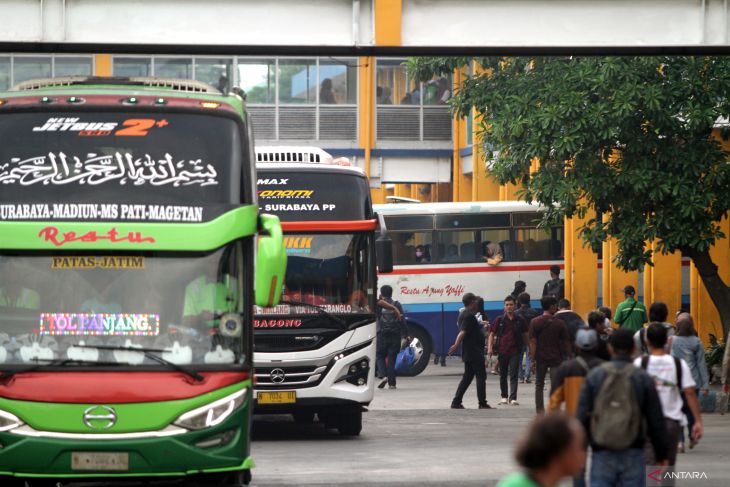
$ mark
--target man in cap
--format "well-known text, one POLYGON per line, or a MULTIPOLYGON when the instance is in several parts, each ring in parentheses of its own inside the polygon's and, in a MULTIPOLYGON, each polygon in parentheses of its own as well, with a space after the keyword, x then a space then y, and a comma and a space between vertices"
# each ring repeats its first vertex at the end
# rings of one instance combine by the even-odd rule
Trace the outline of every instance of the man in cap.
POLYGON ((628 329, 634 333, 643 327, 644 324, 648 322, 646 310, 645 306, 634 298, 636 293, 634 286, 626 285, 622 290, 626 299, 617 306, 616 312, 614 318, 615 323, 621 327, 628 329))
POLYGON ((574 416, 577 406, 581 387, 589 370, 601 364, 604 361, 596 356, 599 340, 596 330, 583 328, 577 331, 575 342, 577 353, 576 357, 561 364, 556 373, 556 380, 551 385, 550 401, 548 411, 553 412, 559 411, 562 403, 565 403, 565 412, 569 415, 574 416))

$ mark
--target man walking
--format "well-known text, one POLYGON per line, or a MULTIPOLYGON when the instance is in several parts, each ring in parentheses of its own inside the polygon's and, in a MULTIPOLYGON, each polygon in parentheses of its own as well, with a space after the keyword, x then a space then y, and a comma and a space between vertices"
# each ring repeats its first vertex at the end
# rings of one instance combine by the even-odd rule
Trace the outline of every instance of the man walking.
POLYGON ((560 266, 556 265, 552 265, 550 268, 550 275, 551 279, 545 283, 543 290, 543 296, 553 296, 557 300, 564 299, 564 279, 560 279, 560 266))
POLYGON ((377 386, 382 389, 387 383, 390 389, 396 389, 396 379, 395 364, 397 355, 401 348, 402 339, 407 336, 407 328, 403 319, 403 311, 400 303, 392 299, 393 288, 387 284, 380 288, 381 295, 378 302, 378 325, 376 356, 376 367, 380 374, 387 373, 387 378, 377 386), (387 356, 387 367, 385 362, 387 356))
POLYGON ((562 404, 565 403, 565 413, 574 417, 577 407, 581 387, 589 371, 605 361, 597 357, 596 352, 598 347, 599 339, 595 330, 587 329, 582 329, 577 332, 575 344, 577 351, 576 357, 563 363, 557 369, 555 382, 551 384, 551 391, 548 412, 558 412, 562 404))
POLYGON ((497 317, 491 324, 488 342, 488 355, 493 356, 495 338, 498 342, 497 347, 500 374, 501 404, 519 405, 517 400, 518 372, 523 345, 527 342, 527 326, 523 320, 515 314, 515 299, 510 295, 504 299, 504 314, 497 317), (509 395, 507 380, 509 374, 509 395))
MULTIPOLYGON (((520 317, 527 326, 531 323, 532 319, 540 315, 542 313, 531 307, 531 298, 530 294, 523 292, 518 296, 517 303, 519 307, 515 312, 516 315, 520 317)), ((532 362, 530 359, 528 341, 526 340, 523 346, 522 352, 520 356, 520 365, 519 378, 521 383, 531 383, 532 362)))
MULTIPOLYGON (((699 404, 695 390, 696 384, 687 363, 682 359, 667 354, 665 348, 668 335, 667 329, 662 322, 653 322, 646 330, 646 339, 650 354, 635 359, 634 365, 645 370, 654 382, 661 404, 669 441, 667 451, 668 463, 671 467, 676 464, 677 450, 684 415, 682 411, 684 404, 682 393, 695 419, 690 433, 693 440, 698 441, 703 433, 699 404)), ((653 465, 655 460, 655 454, 648 444, 645 452, 647 465, 653 465)))
POLYGON ((668 438, 658 395, 650 377, 645 372, 631 365, 631 356, 634 346, 632 332, 626 329, 618 329, 612 335, 609 343, 613 359, 589 371, 581 390, 576 416, 583 424, 588 434, 593 452, 590 479, 590 487, 631 487, 645 485, 646 476, 644 457, 645 430, 653 444, 658 465, 666 466, 668 456, 668 438))
POLYGON ((555 315, 558 319, 559 318, 566 323, 570 335, 571 341, 574 341, 578 330, 586 327, 584 320, 576 313, 572 310, 569 300, 565 299, 560 299, 558 302, 558 310, 555 315))
POLYGON ((628 285, 621 289, 625 296, 625 301, 619 303, 616 310, 614 319, 616 324, 622 328, 626 328, 635 333, 647 322, 646 309, 643 304, 635 300, 635 287, 628 285))
POLYGON ((531 358, 536 362, 535 396, 536 408, 538 414, 544 413, 544 395, 545 377, 548 372, 550 373, 551 383, 555 381, 557 368, 565 358, 570 355, 572 346, 566 324, 554 315, 557 310, 557 299, 546 294, 541 300, 543 315, 536 317, 531 321, 528 332, 531 358))
POLYGON ((598 339, 597 347, 595 351, 595 355, 602 360, 607 361, 611 359, 611 358, 608 348, 609 335, 606 328, 606 317, 601 311, 591 311, 588 316, 588 327, 596 332, 598 339))
POLYGON ((462 354, 462 359, 464 363, 464 372, 451 405, 451 409, 464 409, 462 401, 465 393, 475 376, 479 409, 491 409, 486 398, 486 392, 485 339, 484 329, 479 323, 476 317, 478 309, 478 299, 473 293, 466 293, 462 299, 465 310, 459 316, 460 321, 459 326, 460 330, 453 345, 449 349, 449 355, 453 354, 463 343, 462 354))

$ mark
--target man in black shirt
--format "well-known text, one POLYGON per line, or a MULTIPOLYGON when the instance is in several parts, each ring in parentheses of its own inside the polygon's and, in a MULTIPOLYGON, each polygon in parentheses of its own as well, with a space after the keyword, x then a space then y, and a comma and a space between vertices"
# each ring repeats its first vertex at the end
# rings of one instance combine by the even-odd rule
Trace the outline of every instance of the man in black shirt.
POLYGON ((599 311, 591 311, 588 316, 588 327, 596 331, 598 339, 597 349, 594 352, 597 357, 605 361, 611 360, 611 356, 608 349, 608 343, 609 337, 605 329, 605 315, 599 311))
POLYGON ((466 293, 461 300, 465 307, 464 312, 460 314, 459 333, 454 344, 449 349, 449 355, 453 354, 463 343, 462 358, 464 362, 464 373, 451 404, 452 409, 464 409, 462 402, 465 393, 475 376, 477 380, 476 384, 479 409, 491 409, 486 399, 485 337, 484 329, 475 316, 478 309, 478 299, 473 293, 466 293))

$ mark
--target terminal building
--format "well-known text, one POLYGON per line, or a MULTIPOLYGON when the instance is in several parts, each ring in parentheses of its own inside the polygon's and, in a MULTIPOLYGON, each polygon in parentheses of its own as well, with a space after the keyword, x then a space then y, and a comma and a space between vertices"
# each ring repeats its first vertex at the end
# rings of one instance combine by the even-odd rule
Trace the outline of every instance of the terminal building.
MULTIPOLYGON (((473 116, 456 120, 449 111, 448 101, 455 88, 475 67, 423 83, 410 78, 402 58, 350 57, 322 57, 155 54, 82 54, 0 53, 0 91, 29 79, 73 75, 122 76, 157 76, 202 80, 226 92, 239 88, 245 92, 258 145, 315 145, 334 155, 348 157, 369 175, 374 204, 386 202, 389 196, 410 198, 423 202, 515 201, 517 187, 498 185, 489 175, 473 116)), ((563 243, 567 297, 581 315, 601 304, 614 308, 624 298, 620 291, 626 285, 633 284, 643 302, 666 301, 672 314, 683 307, 692 309, 704 339, 711 334, 722 337, 720 319, 691 262, 680 255, 656 256, 655 265, 640 272, 624 273, 611 264, 617 248, 613 242, 604 243, 601 256, 583 247, 576 233, 582 222, 572 219, 565 222, 563 243)), ((401 46, 402 2, 374 2, 372 38, 375 45, 401 46)), ((711 252, 725 282, 730 282, 730 240, 720 240, 711 252)), ((722 224, 724 233, 730 236, 730 222, 726 218, 722 224)), ((505 294, 511 290, 510 283, 505 283, 505 294)), ((543 238, 535 231, 534 239, 543 238)))

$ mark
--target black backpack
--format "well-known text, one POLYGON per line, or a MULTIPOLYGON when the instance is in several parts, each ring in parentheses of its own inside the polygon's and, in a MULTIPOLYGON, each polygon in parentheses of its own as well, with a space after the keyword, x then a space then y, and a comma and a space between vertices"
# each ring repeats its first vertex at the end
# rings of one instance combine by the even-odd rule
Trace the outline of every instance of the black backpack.
MULTIPOLYGON (((380 312, 380 331, 386 334, 399 335, 401 334, 401 324, 393 310, 382 308, 380 312)), ((395 306, 399 309, 402 309, 399 302, 390 300, 389 303, 395 306)))

